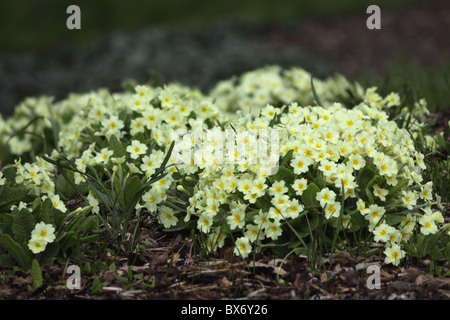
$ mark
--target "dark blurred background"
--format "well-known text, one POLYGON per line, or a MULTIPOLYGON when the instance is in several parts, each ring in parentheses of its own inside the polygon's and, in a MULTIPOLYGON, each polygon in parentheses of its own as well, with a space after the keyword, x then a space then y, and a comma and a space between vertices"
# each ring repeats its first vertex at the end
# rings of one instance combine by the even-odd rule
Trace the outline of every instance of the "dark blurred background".
POLYGON ((342 0, 316 0, 312 1, 264 0, 193 1, 171 0, 162 1, 116 0, 71 1, 59 0, 25 1, 3 0, 0 6, 0 111, 5 116, 10 115, 16 105, 29 96, 50 95, 62 100, 69 92, 84 92, 106 86, 113 91, 123 90, 125 80, 132 79, 138 82, 161 83, 176 81, 207 91, 219 80, 270 64, 302 67, 321 78, 338 72, 353 80, 391 90, 407 85, 413 88, 418 97, 426 97, 431 108, 445 108, 449 106, 450 34, 450 1, 388 0, 380 1, 342 0), (367 30, 366 25, 366 7, 376 3, 381 9, 381 30, 367 30), (75 4, 81 8, 81 30, 67 30, 67 6, 75 4))

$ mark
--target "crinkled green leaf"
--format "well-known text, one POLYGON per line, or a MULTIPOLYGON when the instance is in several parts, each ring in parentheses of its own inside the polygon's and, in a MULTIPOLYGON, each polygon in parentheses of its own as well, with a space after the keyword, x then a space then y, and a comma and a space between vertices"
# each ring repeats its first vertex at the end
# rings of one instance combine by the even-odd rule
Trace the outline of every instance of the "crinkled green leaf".
POLYGON ((15 241, 21 245, 26 245, 31 237, 31 233, 35 226, 35 221, 34 217, 31 212, 26 209, 20 209, 22 210, 17 210, 13 213, 13 217, 12 230, 14 237, 15 241))
POLYGON ((320 190, 318 186, 313 183, 310 183, 307 188, 303 193, 301 197, 302 201, 302 202, 306 207, 317 206, 319 203, 316 198, 317 193, 321 191, 320 190))
POLYGON ((33 286, 35 289, 41 287, 43 284, 43 278, 41 269, 37 260, 35 259, 33 259, 32 263, 31 272, 32 276, 33 286))
POLYGON ((23 186, 18 186, 20 187, 10 187, 0 188, 0 210, 4 210, 15 204, 16 206, 20 201, 29 202, 28 200, 30 200, 30 196, 28 195, 29 191, 23 186))
POLYGON ((113 151, 113 156, 116 157, 123 157, 127 155, 127 152, 124 146, 118 139, 115 135, 112 135, 109 140, 109 144, 108 148, 113 151))
POLYGON ((287 184, 285 185, 292 185, 296 178, 296 176, 294 172, 286 167, 287 166, 281 165, 283 166, 279 166, 277 173, 275 175, 271 176, 270 177, 272 181, 283 181, 287 184))
POLYGON ((3 248, 7 250, 9 255, 17 262, 20 268, 24 271, 28 271, 31 264, 31 260, 28 252, 8 235, 7 234, 3 234, 0 239, 0 244, 3 248))

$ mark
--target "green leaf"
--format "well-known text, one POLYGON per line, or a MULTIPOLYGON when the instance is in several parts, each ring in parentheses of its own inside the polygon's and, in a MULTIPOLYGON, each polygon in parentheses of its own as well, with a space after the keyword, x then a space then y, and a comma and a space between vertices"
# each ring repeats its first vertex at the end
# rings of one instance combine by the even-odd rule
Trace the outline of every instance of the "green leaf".
POLYGON ((128 205, 128 204, 132 203, 132 200, 135 194, 138 192, 142 185, 140 179, 135 175, 129 180, 124 188, 124 195, 125 205, 129 210, 128 205))
POLYGON ((123 185, 122 185, 118 176, 114 174, 113 178, 114 184, 115 198, 116 200, 119 204, 121 208, 125 208, 124 191, 123 185))
POLYGON ((17 204, 21 201, 28 202, 27 198, 31 198, 28 195, 28 191, 25 187, 19 186, 21 187, 15 187, 1 188, 0 191, 0 210, 2 209, 6 210, 7 209, 12 205, 17 204))
POLYGON ((271 128, 273 128, 273 127, 275 124, 277 117, 277 113, 275 113, 271 120, 272 121, 270 121, 268 126, 271 128))
MULTIPOLYGON (((256 200, 256 205, 264 211, 262 212, 269 212, 270 209, 272 205, 271 204, 270 200, 266 199, 265 197, 261 197, 256 200)), ((259 210, 258 211, 259 213, 259 210)))
POLYGON ((313 95, 317 104, 317 105, 322 107, 323 106, 318 96, 314 86, 313 80, 313 76, 311 76, 311 87, 313 95))
POLYGON ((110 212, 114 212, 114 206, 115 208, 114 202, 110 194, 112 192, 111 191, 107 189, 102 185, 98 185, 98 183, 90 180, 91 179, 87 179, 88 183, 90 187, 100 199, 108 208, 110 212))
POLYGON ((402 189, 406 186, 408 185, 409 181, 408 179, 401 179, 394 187, 390 188, 387 196, 385 197, 388 198, 389 198, 395 195, 398 191, 402 189))
POLYGON ((388 225, 393 226, 399 223, 404 220, 405 217, 403 215, 389 214, 385 214, 385 221, 388 225))
POLYGON ((60 249, 60 245, 56 242, 53 242, 46 245, 45 251, 41 253, 40 261, 42 266, 52 266, 54 260, 58 254, 60 249))
POLYGON ((319 225, 319 215, 317 214, 313 214, 308 216, 305 215, 299 224, 299 234, 303 237, 307 237, 305 236, 311 235, 312 231, 314 231, 319 225))
POLYGON ((31 271, 32 275, 33 287, 36 289, 42 286, 43 285, 43 281, 42 272, 38 262, 35 258, 34 260, 33 258, 31 271))
POLYGON ((281 181, 281 180, 285 181, 286 185, 292 185, 294 182, 296 178, 296 176, 294 172, 286 167, 287 166, 279 166, 278 171, 275 175, 271 176, 270 177, 272 181, 281 181))
POLYGON ((31 233, 35 226, 35 221, 34 217, 31 212, 26 209, 22 209, 19 211, 15 209, 15 215, 13 212, 13 217, 12 230, 15 240, 21 245, 26 245, 31 237, 31 233))
POLYGON ((368 188, 366 188, 365 191, 365 193, 370 204, 374 204, 375 202, 374 203, 374 198, 372 193, 370 189, 368 188))
POLYGON ((93 293, 97 293, 102 291, 102 288, 108 284, 108 282, 103 282, 99 279, 101 278, 95 278, 91 286, 90 291, 93 293))
POLYGON ((325 188, 326 184, 322 176, 321 177, 320 175, 316 177, 313 182, 320 188, 318 189, 322 189, 325 188))
POLYGON ((31 263, 31 261, 30 257, 23 247, 21 246, 8 235, 7 234, 3 234, 0 239, 0 245, 7 250, 9 254, 18 264, 20 268, 24 271, 28 271, 30 267, 31 263))
POLYGON ((439 233, 434 234, 425 236, 424 237, 422 243, 421 250, 422 248, 422 256, 429 255, 433 250, 436 246, 439 239, 439 233))
POLYGON ((87 127, 86 130, 90 136, 94 141, 100 148, 101 149, 105 147, 106 147, 105 141, 102 140, 99 136, 95 135, 94 131, 90 128, 87 127))
POLYGON ((63 236, 59 242, 62 250, 65 251, 69 248, 74 246, 78 244, 78 243, 75 231, 68 231, 70 232, 65 232, 63 236))
POLYGON ((41 205, 40 209, 40 213, 39 216, 41 220, 47 224, 55 224, 54 213, 55 208, 54 207, 52 202, 50 198, 48 198, 44 200, 44 201, 41 205))
POLYGON ((360 173, 358 185, 362 191, 364 191, 366 187, 373 178, 375 175, 375 174, 372 170, 367 167, 360 172, 360 173))
POLYGON ((2 215, 1 216, 0 229, 3 233, 7 233, 11 229, 14 218, 12 214, 11 213, 7 213, 2 215))
POLYGON ((1 254, 0 257, 0 268, 3 269, 10 269, 14 267, 15 265, 15 263, 13 259, 7 254, 1 254))
POLYGON ((59 127, 57 123, 50 117, 46 117, 49 121, 51 125, 53 137, 55 148, 57 148, 59 140, 59 127))
POLYGON ((82 222, 78 227, 76 230, 79 232, 85 231, 83 232, 85 233, 90 233, 99 229, 99 221, 97 216, 90 216, 85 219, 82 222))
POLYGON ((368 220, 365 219, 363 215, 362 215, 358 212, 359 213, 352 214, 351 217, 351 226, 349 232, 353 232, 359 230, 364 227, 365 227, 369 224, 368 220))
POLYGON ((112 135, 109 140, 109 146, 108 148, 113 151, 113 156, 116 157, 123 157, 127 155, 127 152, 125 148, 115 135, 112 135))
POLYGON ((95 243, 99 241, 99 235, 97 234, 92 234, 94 235, 85 236, 80 238, 80 242, 85 243, 95 243))
MULTIPOLYGON (((72 174, 68 175, 66 174, 68 173, 63 173, 67 176, 65 178, 65 176, 61 174, 56 177, 55 185, 55 189, 56 193, 60 195, 62 199, 68 199, 72 198, 73 195, 74 197, 74 193, 72 189, 71 184, 68 180, 68 178, 71 182, 73 180, 70 180, 70 176, 74 176, 72 174)), ((60 170, 62 174, 62 167, 60 170)))
POLYGON ((79 226, 83 221, 85 218, 85 217, 89 211, 90 210, 82 210, 74 216, 68 223, 65 227, 64 229, 66 232, 71 231, 79 232, 78 231, 82 228, 79 228, 79 226))
POLYGON ((301 197, 302 201, 303 204, 307 207, 316 206, 319 204, 316 198, 317 193, 321 191, 320 190, 318 186, 313 183, 310 183, 307 188, 303 193, 301 197))
POLYGON ((281 162, 281 165, 284 166, 288 165, 290 162, 293 156, 294 149, 290 149, 283 158, 281 162))

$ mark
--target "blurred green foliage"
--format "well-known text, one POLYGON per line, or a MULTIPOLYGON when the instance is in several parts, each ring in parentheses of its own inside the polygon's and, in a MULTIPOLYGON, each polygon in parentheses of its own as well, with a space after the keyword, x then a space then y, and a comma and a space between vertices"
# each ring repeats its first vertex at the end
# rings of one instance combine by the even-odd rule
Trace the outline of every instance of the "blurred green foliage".
POLYGON ((386 74, 381 75, 367 74, 362 74, 356 79, 365 86, 377 86, 381 95, 386 95, 393 91, 405 96, 409 97, 409 101, 405 101, 408 105, 413 106, 415 102, 422 98, 426 98, 428 109, 432 111, 440 110, 450 108, 450 61, 437 66, 426 66, 403 60, 392 60, 388 66, 386 74))
MULTIPOLYGON (((93 1, 43 0, 39 1, 19 0, 4 0, 0 5, 0 51, 15 51, 39 48, 47 46, 62 40, 80 43, 88 41, 106 32, 116 30, 128 30, 151 25, 161 25, 169 27, 203 28, 220 19, 233 19, 251 21, 262 23, 275 23, 283 21, 304 19, 313 16, 329 17, 339 15, 353 13, 360 10, 365 16, 367 6, 374 3, 368 0, 316 0, 312 1, 272 0, 217 0, 213 1, 193 0, 171 0, 167 1, 153 0, 97 0, 93 1), (66 25, 66 20, 69 16, 66 12, 67 7, 73 4, 79 5, 81 9, 82 30, 67 30, 66 25)), ((419 0, 379 0, 375 3, 382 8, 397 8, 419 2, 419 0)))

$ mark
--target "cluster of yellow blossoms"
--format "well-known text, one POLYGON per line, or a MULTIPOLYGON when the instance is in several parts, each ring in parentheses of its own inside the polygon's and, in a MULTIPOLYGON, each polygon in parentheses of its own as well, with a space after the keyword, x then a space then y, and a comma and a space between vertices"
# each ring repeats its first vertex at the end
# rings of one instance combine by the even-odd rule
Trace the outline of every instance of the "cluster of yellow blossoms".
MULTIPOLYGON (((237 132, 259 130, 276 130, 279 138, 276 151, 279 155, 278 172, 271 173, 269 164, 244 162, 234 163, 191 158, 189 163, 179 164, 173 156, 169 162, 169 174, 149 188, 135 208, 153 214, 166 229, 194 222, 198 230, 206 235, 208 250, 213 251, 230 241, 234 241, 235 253, 245 258, 258 243, 280 239, 288 225, 316 214, 324 215, 324 221, 335 227, 341 222, 341 229, 367 228, 374 240, 385 244, 386 261, 397 265, 405 255, 402 245, 417 229, 425 235, 436 233, 443 218, 441 213, 432 209, 432 204, 439 203, 439 198, 432 194, 432 183, 423 181, 424 155, 415 150, 415 136, 389 119, 389 108, 401 105, 399 94, 394 93, 382 98, 374 88, 364 89, 357 84, 350 85, 341 75, 325 80, 314 79, 314 88, 323 105, 315 105, 311 84, 311 74, 300 68, 285 70, 275 67, 266 67, 220 83, 208 94, 177 84, 169 84, 163 87, 136 86, 134 92, 114 93, 102 90, 84 94, 73 94, 63 101, 55 102, 46 97, 25 100, 11 119, 0 122, 1 142, 15 155, 34 154, 32 135, 11 136, 35 117, 41 118, 29 126, 38 134, 46 130, 59 128, 58 147, 46 156, 56 160, 59 154, 73 160, 79 172, 74 174, 74 184, 81 186, 87 183, 83 174, 88 167, 137 176, 144 181, 152 176, 162 163, 177 130, 191 132, 199 125, 203 131, 218 128, 237 132), (362 102, 349 108, 336 101, 352 85, 362 102), (119 156, 110 142, 114 139, 121 142, 125 151, 119 156)), ((55 188, 56 167, 36 155, 35 161, 22 164, 20 158, 16 160, 17 175, 15 183, 25 185, 37 196, 50 197, 56 208, 66 210, 55 188)), ((97 214, 102 202, 92 189, 87 191, 87 198, 97 214)), ((202 136, 197 141, 188 139, 188 144, 212 143, 202 136)), ((426 112, 426 105, 422 100, 418 111, 426 112)), ((248 152, 247 141, 239 141, 248 152)), ((413 118, 418 128, 421 123, 413 118)))

